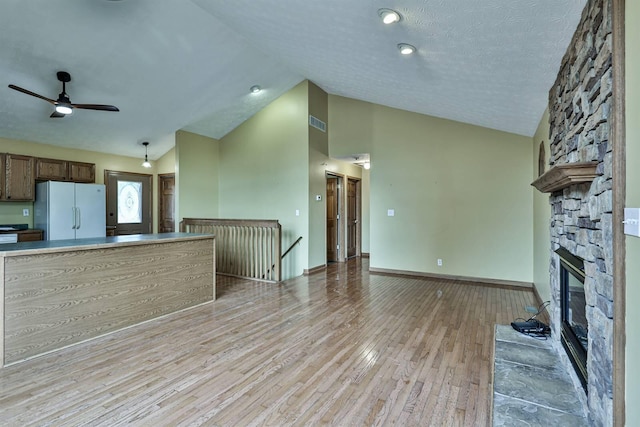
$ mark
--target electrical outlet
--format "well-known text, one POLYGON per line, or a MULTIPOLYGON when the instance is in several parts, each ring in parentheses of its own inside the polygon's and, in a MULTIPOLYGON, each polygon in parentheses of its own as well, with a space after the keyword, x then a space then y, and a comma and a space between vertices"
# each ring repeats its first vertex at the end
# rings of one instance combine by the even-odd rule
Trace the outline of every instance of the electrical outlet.
POLYGON ((24 217, 28 217, 30 213, 29 214, 29 210, 28 208, 24 208, 23 211, 23 215, 24 217))
POLYGON ((437 259, 437 266, 441 267, 443 264, 443 260, 441 259, 437 259))
POLYGON ((300 211, 301 210, 297 209, 295 211, 295 216, 300 216, 300 211))

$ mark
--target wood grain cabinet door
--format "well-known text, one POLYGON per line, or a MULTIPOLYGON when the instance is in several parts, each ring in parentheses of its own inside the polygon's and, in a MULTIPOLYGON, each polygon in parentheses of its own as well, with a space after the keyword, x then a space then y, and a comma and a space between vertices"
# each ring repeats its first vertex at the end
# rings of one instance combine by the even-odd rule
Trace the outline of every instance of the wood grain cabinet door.
POLYGON ((68 177, 69 181, 81 183, 95 183, 95 164, 90 163, 74 162, 68 162, 68 177))
POLYGON ((4 199, 10 201, 32 201, 35 199, 34 158, 29 156, 5 154, 5 192, 4 199))
POLYGON ((36 180, 40 180, 45 181, 45 180, 64 181, 67 179, 67 161, 55 159, 37 158, 36 161, 36 180))
POLYGON ((4 200, 5 198, 5 177, 6 173, 5 166, 5 155, 4 153, 0 153, 0 200, 4 200))

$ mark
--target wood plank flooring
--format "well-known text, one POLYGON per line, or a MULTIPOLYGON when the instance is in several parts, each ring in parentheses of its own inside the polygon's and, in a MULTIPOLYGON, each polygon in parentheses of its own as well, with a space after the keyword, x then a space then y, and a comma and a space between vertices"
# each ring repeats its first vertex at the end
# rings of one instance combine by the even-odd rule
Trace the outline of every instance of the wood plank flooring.
POLYGON ((0 426, 115 426, 122 425, 161 426, 330 425, 353 426, 365 425, 484 426, 490 422, 491 362, 494 323, 506 324, 524 314, 524 306, 536 303, 532 292, 459 282, 368 274, 366 260, 331 266, 325 272, 275 285, 219 276, 217 280, 218 300, 207 304, 0 370, 0 426))

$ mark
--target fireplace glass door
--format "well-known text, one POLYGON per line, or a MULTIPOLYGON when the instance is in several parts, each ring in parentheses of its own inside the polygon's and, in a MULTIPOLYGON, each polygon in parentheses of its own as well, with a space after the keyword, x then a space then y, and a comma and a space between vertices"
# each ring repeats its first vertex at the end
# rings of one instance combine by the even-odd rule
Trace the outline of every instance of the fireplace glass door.
POLYGON ((586 303, 584 285, 585 277, 583 260, 573 255, 564 248, 560 248, 556 252, 560 257, 560 295, 561 317, 561 342, 567 353, 585 390, 587 389, 587 361, 588 339, 588 323, 586 315, 586 303))
POLYGON ((566 297, 564 302, 563 313, 563 319, 573 331, 578 341, 586 353, 588 342, 587 338, 588 334, 588 329, 586 315, 586 305, 584 287, 584 283, 568 270, 565 293, 566 297))

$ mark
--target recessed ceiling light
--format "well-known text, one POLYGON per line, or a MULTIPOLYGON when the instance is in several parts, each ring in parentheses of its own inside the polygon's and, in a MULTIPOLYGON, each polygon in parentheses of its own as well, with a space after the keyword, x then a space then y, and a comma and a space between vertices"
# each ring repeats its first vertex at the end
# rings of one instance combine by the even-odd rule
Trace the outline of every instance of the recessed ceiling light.
POLYGON ((414 53, 417 49, 415 47, 409 44, 403 43, 401 43, 397 45, 397 46, 401 54, 405 55, 409 55, 414 53))
POLYGON ((392 24, 400 21, 401 19, 401 15, 397 12, 395 10, 384 8, 378 10, 378 14, 379 16, 382 20, 384 24, 392 24))
POLYGON ((250 92, 254 94, 256 94, 260 92, 261 91, 261 87, 258 85, 254 85, 250 88, 250 92))

